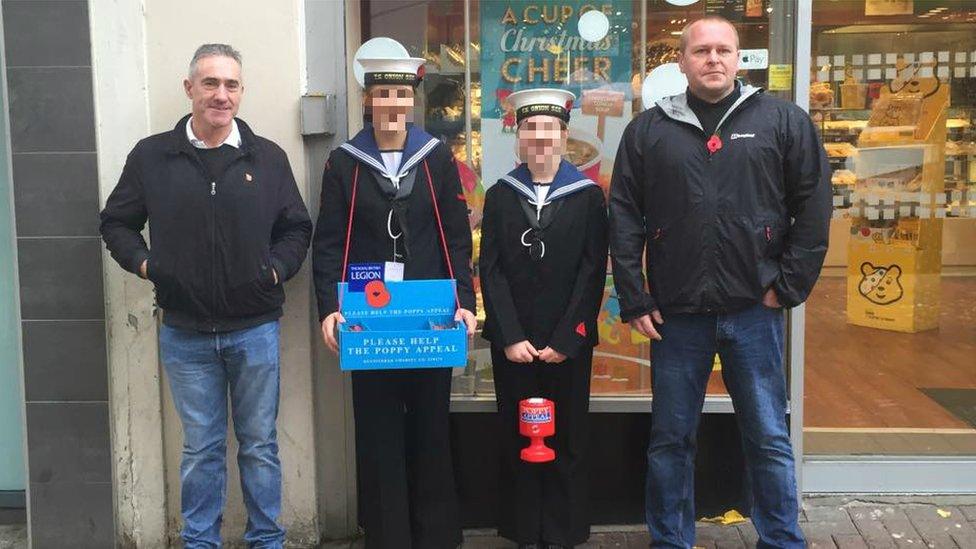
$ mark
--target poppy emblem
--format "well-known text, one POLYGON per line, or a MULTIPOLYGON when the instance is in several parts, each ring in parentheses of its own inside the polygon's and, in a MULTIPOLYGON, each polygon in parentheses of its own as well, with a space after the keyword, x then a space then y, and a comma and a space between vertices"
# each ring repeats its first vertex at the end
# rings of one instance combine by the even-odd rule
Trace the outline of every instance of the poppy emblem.
POLYGON ((717 134, 713 134, 709 139, 706 144, 706 146, 710 154, 715 154, 714 153, 722 148, 722 142, 720 138, 717 134))
POLYGON ((577 326, 575 331, 578 335, 582 337, 586 337, 587 333, 586 329, 585 324, 584 322, 580 322, 577 326))
POLYGON ((367 303, 370 307, 377 308, 384 308, 390 301, 391 297, 389 292, 385 286, 384 282, 380 280, 374 280, 367 283, 364 289, 367 303))

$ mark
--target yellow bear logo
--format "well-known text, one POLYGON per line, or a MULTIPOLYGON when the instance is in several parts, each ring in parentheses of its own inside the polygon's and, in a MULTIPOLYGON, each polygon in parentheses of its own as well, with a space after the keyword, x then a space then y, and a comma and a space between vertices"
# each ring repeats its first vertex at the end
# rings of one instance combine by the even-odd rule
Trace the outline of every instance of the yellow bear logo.
POLYGON ((859 285, 859 293, 874 304, 885 305, 898 301, 903 295, 904 291, 899 280, 902 273, 901 269, 896 265, 885 267, 877 267, 866 261, 861 266, 862 279, 859 285))

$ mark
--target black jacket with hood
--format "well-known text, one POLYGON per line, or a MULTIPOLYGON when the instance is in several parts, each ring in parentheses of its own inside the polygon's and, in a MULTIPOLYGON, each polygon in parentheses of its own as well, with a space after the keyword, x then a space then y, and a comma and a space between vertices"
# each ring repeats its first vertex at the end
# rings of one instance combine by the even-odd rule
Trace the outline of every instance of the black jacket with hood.
POLYGON ((683 94, 666 98, 634 119, 625 130, 615 162, 610 197, 610 228, 614 283, 621 302, 621 318, 626 322, 659 309, 663 313, 718 313, 739 311, 760 302, 768 288, 774 288, 783 306, 792 307, 805 301, 819 274, 826 252, 832 204, 831 173, 823 146, 809 116, 796 105, 764 94, 761 89, 743 85, 740 96, 715 129, 722 146, 711 153, 706 144, 709 140, 683 94), (646 286, 643 260, 646 252, 646 286))

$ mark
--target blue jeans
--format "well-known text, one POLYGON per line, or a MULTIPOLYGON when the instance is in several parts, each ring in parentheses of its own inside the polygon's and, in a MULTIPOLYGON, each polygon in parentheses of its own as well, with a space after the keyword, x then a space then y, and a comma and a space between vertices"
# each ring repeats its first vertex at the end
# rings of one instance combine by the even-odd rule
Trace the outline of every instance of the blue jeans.
POLYGON ((663 339, 652 343, 652 377, 653 407, 646 488, 646 519, 653 547, 691 548, 695 541, 694 475, 697 431, 707 385, 716 351, 722 360, 722 375, 732 400, 740 430, 752 496, 751 517, 759 536, 759 548, 801 548, 806 546, 798 522, 798 506, 793 456, 786 419, 787 395, 783 362, 784 340, 784 312, 780 309, 771 309, 759 304, 743 311, 727 314, 673 314, 664 318, 664 324, 658 327, 663 339))
POLYGON ((160 353, 170 384, 175 406, 181 420, 184 438, 181 465, 181 508, 184 525, 181 534, 186 548, 221 547, 220 529, 226 494, 226 463, 227 397, 229 392, 235 434, 239 444, 238 460, 244 500, 248 518, 245 540, 252 548, 282 548, 285 532, 277 522, 281 507, 281 470, 278 455, 276 424, 279 400, 279 322, 274 321, 249 329, 213 334, 172 328, 164 325, 159 335, 160 353))

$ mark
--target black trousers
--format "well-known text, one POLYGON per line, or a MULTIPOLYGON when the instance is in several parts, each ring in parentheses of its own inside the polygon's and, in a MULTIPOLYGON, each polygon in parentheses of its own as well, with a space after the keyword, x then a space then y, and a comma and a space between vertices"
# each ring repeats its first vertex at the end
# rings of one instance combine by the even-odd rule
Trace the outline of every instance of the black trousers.
POLYGON ((449 408, 451 369, 437 369, 358 371, 352 373, 357 452, 359 508, 360 523, 366 531, 365 544, 368 549, 454 549, 462 542, 449 436, 449 408))
POLYGON ((499 534, 518 543, 535 543, 542 542, 570 546, 582 544, 589 538, 588 495, 588 466, 585 453, 588 442, 587 420, 593 348, 583 349, 578 356, 555 365, 538 362, 530 364, 511 363, 506 359, 503 350, 493 346, 492 352, 496 397, 501 430, 499 439, 501 449, 499 534), (544 442, 556 451, 556 460, 548 463, 525 463, 520 458, 520 450, 528 445, 528 439, 518 433, 518 401, 531 397, 547 398, 555 402, 555 435, 544 442))

